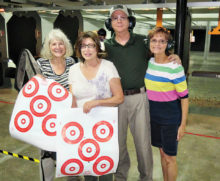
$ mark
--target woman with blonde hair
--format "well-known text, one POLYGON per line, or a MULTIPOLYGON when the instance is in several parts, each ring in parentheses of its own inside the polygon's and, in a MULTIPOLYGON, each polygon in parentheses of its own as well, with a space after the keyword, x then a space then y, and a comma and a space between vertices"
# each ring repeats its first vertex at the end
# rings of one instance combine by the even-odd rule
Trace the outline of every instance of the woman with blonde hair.
MULTIPOLYGON (((75 62, 75 60, 71 57, 70 57, 73 53, 72 45, 66 35, 59 29, 52 29, 46 37, 41 51, 41 58, 37 60, 37 62, 40 66, 41 72, 44 78, 52 79, 56 81, 62 85, 65 88, 69 90, 68 83, 68 77, 70 66, 72 66, 75 62)), ((41 159, 40 168, 41 180, 44 181, 52 181, 54 180, 55 170, 56 152, 51 152, 43 150, 41 150, 41 159)), ((67 180, 78 180, 81 178, 79 177, 68 177, 67 180)))

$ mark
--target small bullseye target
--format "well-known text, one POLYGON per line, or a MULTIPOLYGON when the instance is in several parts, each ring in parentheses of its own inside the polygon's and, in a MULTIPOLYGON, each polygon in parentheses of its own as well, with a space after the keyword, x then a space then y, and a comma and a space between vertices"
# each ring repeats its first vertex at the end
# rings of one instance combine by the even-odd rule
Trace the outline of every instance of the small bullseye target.
POLYGON ((114 162, 110 157, 106 156, 101 156, 103 157, 98 158, 95 162, 93 166, 93 170, 95 174, 99 175, 103 175, 109 172, 113 167, 114 166, 114 162))
POLYGON ((35 97, 31 100, 30 105, 30 109, 33 114, 38 117, 42 117, 49 113, 49 112, 51 109, 51 104, 50 100, 47 97, 40 95, 35 97))
POLYGON ((56 136, 56 120, 57 122, 56 118, 57 118, 56 114, 52 114, 47 116, 46 116, 43 121, 42 124, 42 129, 45 134, 49 136, 56 136))
POLYGON ((62 166, 61 169, 61 173, 64 175, 76 175, 82 173, 84 168, 83 164, 80 160, 76 159, 69 159, 71 160, 67 160, 62 166))
POLYGON ((81 159, 85 161, 90 161, 94 160, 98 156, 100 152, 100 148, 98 144, 95 140, 91 139, 85 139, 87 140, 83 140, 80 144, 78 149, 78 153, 81 159))
POLYGON ((105 121, 101 121, 97 123, 96 123, 93 128, 93 135, 96 140, 100 142, 106 142, 110 140, 112 138, 113 134, 113 127, 109 122, 105 121))
POLYGON ((32 113, 30 113, 27 111, 21 111, 19 112, 18 112, 16 116, 15 115, 14 123, 17 130, 21 132, 26 132, 30 130, 33 125, 33 118, 31 114, 32 113))
POLYGON ((25 97, 32 97, 38 92, 39 88, 39 84, 37 80, 38 79, 35 79, 34 77, 28 81, 28 84, 27 82, 22 91, 22 92, 25 97))
POLYGON ((49 86, 48 90, 48 94, 52 100, 57 101, 61 101, 67 98, 68 96, 68 91, 62 86, 58 83, 57 82, 54 82, 49 86))
POLYGON ((66 124, 65 124, 62 129, 62 137, 65 142, 69 144, 75 144, 79 142, 80 142, 84 135, 83 127, 78 123, 74 122, 70 122, 66 124))

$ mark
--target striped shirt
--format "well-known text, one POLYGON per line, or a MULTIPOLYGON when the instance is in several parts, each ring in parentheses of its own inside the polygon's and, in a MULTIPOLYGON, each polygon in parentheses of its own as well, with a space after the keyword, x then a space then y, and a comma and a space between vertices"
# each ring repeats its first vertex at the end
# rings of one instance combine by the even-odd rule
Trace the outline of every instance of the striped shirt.
POLYGON ((63 74, 59 75, 56 74, 53 70, 49 60, 47 59, 41 58, 37 60, 37 62, 40 66, 41 72, 45 78, 52 79, 59 83, 68 90, 69 90, 68 76, 70 67, 75 63, 74 59, 72 57, 68 57, 64 60, 66 60, 66 68, 63 74))
POLYGON ((148 68, 146 72, 145 79, 145 83, 147 91, 148 98, 150 103, 150 111, 152 119, 160 122, 163 121, 163 123, 176 123, 181 121, 181 109, 180 98, 188 98, 188 92, 185 74, 184 73, 184 69, 181 65, 175 64, 171 62, 164 64, 159 64, 155 62, 153 57, 149 62, 148 68))

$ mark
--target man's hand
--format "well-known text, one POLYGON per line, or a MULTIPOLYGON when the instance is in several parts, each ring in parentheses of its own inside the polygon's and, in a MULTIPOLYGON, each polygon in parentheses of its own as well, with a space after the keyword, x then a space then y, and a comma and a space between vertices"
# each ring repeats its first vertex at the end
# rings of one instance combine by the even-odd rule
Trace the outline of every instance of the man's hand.
POLYGON ((171 54, 168 58, 169 61, 179 64, 182 64, 180 57, 176 54, 171 54))

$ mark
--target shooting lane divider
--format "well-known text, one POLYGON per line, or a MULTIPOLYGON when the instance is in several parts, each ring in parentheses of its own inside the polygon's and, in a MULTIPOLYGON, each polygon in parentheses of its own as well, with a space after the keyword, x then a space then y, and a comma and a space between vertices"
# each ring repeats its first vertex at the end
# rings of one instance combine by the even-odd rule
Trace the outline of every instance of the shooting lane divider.
POLYGON ((25 156, 18 154, 9 152, 4 150, 0 150, 0 153, 7 155, 8 155, 19 158, 26 160, 32 161, 36 163, 40 163, 41 162, 37 159, 26 156, 25 156))

